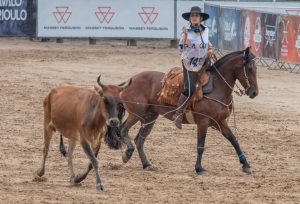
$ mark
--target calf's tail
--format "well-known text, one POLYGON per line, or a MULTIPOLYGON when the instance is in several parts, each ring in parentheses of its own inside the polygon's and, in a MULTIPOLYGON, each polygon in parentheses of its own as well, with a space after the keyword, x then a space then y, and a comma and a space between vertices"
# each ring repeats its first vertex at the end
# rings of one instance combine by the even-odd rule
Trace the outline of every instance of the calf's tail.
POLYGON ((60 144, 59 148, 61 153, 63 157, 66 157, 67 156, 67 152, 63 141, 63 137, 64 136, 60 135, 60 144))

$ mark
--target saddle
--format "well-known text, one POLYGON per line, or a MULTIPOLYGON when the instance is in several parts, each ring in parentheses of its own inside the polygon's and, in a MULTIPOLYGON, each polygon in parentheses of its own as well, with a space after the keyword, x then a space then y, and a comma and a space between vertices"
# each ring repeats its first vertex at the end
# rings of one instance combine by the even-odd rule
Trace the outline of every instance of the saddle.
MULTIPOLYGON (((160 92, 158 94, 158 102, 171 105, 176 106, 180 96, 183 91, 184 87, 183 78, 183 73, 182 68, 178 67, 174 67, 166 74, 162 80, 162 88, 160 92)), ((213 84, 212 77, 210 77, 210 72, 206 71, 205 72, 203 68, 198 74, 200 75, 196 84, 196 89, 192 96, 191 97, 191 101, 192 103, 196 101, 200 100, 203 98, 203 94, 207 94, 211 92, 213 88, 213 84)))

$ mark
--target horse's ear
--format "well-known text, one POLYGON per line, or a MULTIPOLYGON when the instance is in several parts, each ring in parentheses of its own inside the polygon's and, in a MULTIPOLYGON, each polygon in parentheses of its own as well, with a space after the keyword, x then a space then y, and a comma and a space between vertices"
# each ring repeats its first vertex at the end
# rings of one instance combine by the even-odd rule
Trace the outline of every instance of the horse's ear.
POLYGON ((245 50, 245 57, 247 58, 249 55, 251 47, 247 47, 245 50))
POLYGON ((122 90, 127 88, 127 87, 131 85, 132 81, 132 78, 131 78, 126 82, 124 82, 118 85, 118 87, 122 89, 122 90))

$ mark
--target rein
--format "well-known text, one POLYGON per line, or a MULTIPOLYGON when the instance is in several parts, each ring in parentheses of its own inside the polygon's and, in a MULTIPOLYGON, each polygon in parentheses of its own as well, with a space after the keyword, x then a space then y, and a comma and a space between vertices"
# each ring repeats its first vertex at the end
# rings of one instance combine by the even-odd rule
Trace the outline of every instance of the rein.
POLYGON ((213 67, 221 78, 225 83, 236 95, 241 96, 245 95, 247 90, 250 88, 250 83, 246 73, 245 66, 244 64, 243 68, 244 72, 244 76, 246 80, 247 86, 248 87, 244 90, 241 88, 235 83, 235 84, 234 87, 231 86, 230 85, 222 75, 219 71, 217 67, 214 64, 213 67), (238 90, 239 91, 234 90, 234 88, 235 86, 238 90))
MULTIPOLYGON (((221 78, 225 83, 236 95, 241 96, 245 95, 250 87, 250 84, 249 79, 246 72, 246 64, 249 63, 245 60, 244 59, 243 66, 243 70, 244 76, 247 86, 244 90, 238 86, 239 85, 235 83, 233 87, 229 84, 219 71, 217 67, 216 67, 214 63, 212 66, 216 71, 221 78), (234 90, 234 86, 235 87, 239 90, 238 91, 234 90)), ((243 55, 245 59, 245 51, 243 54, 243 55)), ((252 60, 254 60, 253 58, 252 60)))

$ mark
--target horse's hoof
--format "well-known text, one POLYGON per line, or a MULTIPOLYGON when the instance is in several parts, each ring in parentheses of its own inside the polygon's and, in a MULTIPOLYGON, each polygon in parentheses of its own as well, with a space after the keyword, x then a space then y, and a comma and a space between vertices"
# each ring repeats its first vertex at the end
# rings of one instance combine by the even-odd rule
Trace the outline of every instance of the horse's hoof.
POLYGON ((243 167, 242 169, 244 170, 242 171, 248 174, 252 174, 252 171, 250 167, 243 167))
POLYGON ((208 173, 205 169, 201 168, 197 168, 195 169, 197 174, 205 176, 209 174, 208 173))
POLYGON ((202 171, 196 173, 199 175, 206 176, 210 174, 205 170, 202 171))
POLYGON ((43 182, 47 181, 47 178, 43 177, 41 177, 37 175, 37 176, 34 177, 32 181, 35 182, 43 182))
POLYGON ((149 166, 143 167, 144 170, 149 171, 158 171, 158 168, 156 167, 151 166, 153 165, 147 165, 149 166))
POLYGON ((123 163, 127 163, 129 160, 129 159, 126 154, 125 152, 122 156, 122 159, 123 163))
POLYGON ((99 192, 106 192, 106 190, 104 186, 100 183, 101 184, 97 184, 96 186, 96 190, 99 192))

